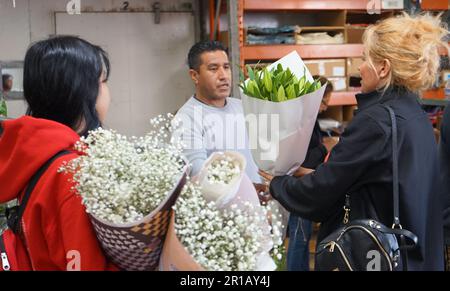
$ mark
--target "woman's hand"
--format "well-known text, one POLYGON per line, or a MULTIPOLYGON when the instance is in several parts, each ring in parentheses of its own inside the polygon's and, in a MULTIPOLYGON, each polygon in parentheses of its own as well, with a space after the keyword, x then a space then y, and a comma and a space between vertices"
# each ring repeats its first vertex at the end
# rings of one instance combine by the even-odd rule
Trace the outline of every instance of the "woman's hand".
POLYGON ((272 198, 269 191, 269 186, 266 184, 254 184, 255 188, 256 188, 257 194, 261 204, 264 205, 268 203, 272 198))
POLYGON ((254 184, 254 186, 258 194, 265 193, 269 191, 268 189, 268 185, 264 184, 254 184))
POLYGON ((271 175, 264 171, 260 170, 259 172, 260 176, 264 179, 265 183, 264 186, 266 187, 266 191, 264 192, 258 192, 258 196, 260 201, 263 205, 273 199, 270 193, 270 189, 269 189, 271 181, 273 180, 274 176, 271 175))
POLYGON ((270 185, 271 181, 273 180, 274 176, 262 170, 259 170, 259 175, 265 180, 267 185, 270 185))

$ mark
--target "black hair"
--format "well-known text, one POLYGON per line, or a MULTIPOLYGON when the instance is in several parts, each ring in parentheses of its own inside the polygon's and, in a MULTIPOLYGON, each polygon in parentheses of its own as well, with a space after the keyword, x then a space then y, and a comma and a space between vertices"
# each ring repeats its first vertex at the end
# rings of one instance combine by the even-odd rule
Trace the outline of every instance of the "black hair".
POLYGON ((201 65, 201 55, 206 52, 224 51, 228 56, 228 51, 226 47, 220 42, 216 41, 203 41, 196 43, 190 50, 188 56, 188 64, 190 69, 198 71, 201 65))
POLYGON ((6 83, 9 79, 13 78, 13 76, 9 74, 3 74, 2 77, 2 86, 3 90, 7 85, 6 83))
POLYGON ((333 85, 326 77, 322 76, 315 75, 314 77, 313 75, 314 80, 319 80, 319 81, 323 87, 326 83, 327 85, 327 86, 325 90, 324 96, 326 96, 328 94, 333 92, 334 91, 334 87, 333 85))
POLYGON ((24 64, 24 77, 23 81, 24 91, 24 96, 28 104, 27 114, 37 118, 49 119, 64 124, 76 131, 84 121, 85 125, 80 135, 84 136, 91 130, 98 128, 101 124, 96 109, 96 105, 102 74, 106 70, 103 81, 106 82, 110 73, 110 64, 107 54, 103 49, 77 37, 69 36, 57 36, 33 44, 27 51, 24 64))

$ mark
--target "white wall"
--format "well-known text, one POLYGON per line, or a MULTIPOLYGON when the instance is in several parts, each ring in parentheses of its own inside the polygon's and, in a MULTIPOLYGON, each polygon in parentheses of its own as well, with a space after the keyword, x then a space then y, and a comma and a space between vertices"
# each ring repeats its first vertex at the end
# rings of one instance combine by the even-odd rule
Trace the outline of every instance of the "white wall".
MULTIPOLYGON (((16 8, 12 7, 12 0, 0 0, 0 61, 6 61, 23 60, 26 51, 31 42, 43 39, 55 33, 56 26, 54 14, 57 11, 65 11, 68 0, 16 0, 16 8)), ((178 91, 177 96, 170 98, 161 96, 155 100, 155 108, 162 108, 159 110, 174 111, 193 93, 193 86, 189 83, 186 66, 179 64, 185 62, 185 57, 182 59, 171 60, 178 69, 178 74, 183 80, 175 85, 178 91)), ((98 12, 104 12, 119 11, 124 1, 116 0, 81 0, 81 11, 98 12)), ((17 117, 23 114, 27 108, 23 101, 8 101, 8 109, 11 117, 17 117)), ((131 0, 129 8, 136 11, 148 10, 152 10, 152 4, 156 1, 142 0, 131 0)), ((192 0, 161 0, 162 9, 181 9, 184 3, 192 3, 192 0)), ((131 134, 141 134, 144 128, 135 129, 141 126, 133 121, 127 131, 131 134)), ((144 116, 145 112, 140 108, 141 110, 135 114, 141 114, 140 120, 144 121, 152 117, 158 113, 166 113, 164 112, 151 112, 151 116, 144 116)), ((116 124, 120 121, 120 117, 115 114, 110 119, 112 124, 116 124)), ((148 53, 148 58, 160 58, 159 56, 153 55, 150 47, 148 53)), ((122 71, 120 63, 113 68, 113 71, 122 71)), ((149 77, 158 79, 159 75, 157 70, 149 77)), ((158 83, 167 85, 168 80, 162 79, 158 83)), ((117 46, 120 47, 124 45, 118 39, 117 46)), ((142 103, 148 104, 148 100, 142 100, 142 103)), ((145 87, 136 90, 149 90, 145 87)), ((119 48, 106 48, 107 49, 116 50, 119 48)), ((90 40, 95 43, 95 38, 90 40)), ((161 20, 164 21, 164 13, 161 20)), ((116 92, 112 92, 113 98, 116 92)))

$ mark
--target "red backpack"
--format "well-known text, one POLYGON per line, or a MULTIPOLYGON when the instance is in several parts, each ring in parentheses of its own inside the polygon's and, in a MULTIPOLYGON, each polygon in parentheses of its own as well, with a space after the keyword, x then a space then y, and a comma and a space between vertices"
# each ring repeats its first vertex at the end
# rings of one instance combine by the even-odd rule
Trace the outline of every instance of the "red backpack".
POLYGON ((36 173, 30 180, 26 188, 21 202, 19 206, 6 209, 7 229, 0 235, 0 271, 29 271, 33 269, 29 255, 23 235, 21 222, 26 206, 33 191, 40 178, 54 161, 60 157, 72 153, 68 151, 61 151, 46 162, 36 173))

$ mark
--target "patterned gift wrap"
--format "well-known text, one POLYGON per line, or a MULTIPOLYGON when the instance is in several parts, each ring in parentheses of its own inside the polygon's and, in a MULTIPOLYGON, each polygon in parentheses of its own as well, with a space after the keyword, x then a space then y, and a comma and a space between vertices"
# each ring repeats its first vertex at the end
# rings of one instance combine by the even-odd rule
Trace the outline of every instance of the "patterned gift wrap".
POLYGON ((154 212, 137 223, 122 225, 112 224, 99 219, 91 215, 91 221, 94 227, 98 239, 107 257, 118 267, 123 270, 130 271, 153 271, 157 270, 164 243, 169 226, 172 214, 172 208, 180 194, 187 180, 187 168, 175 188, 154 212))

